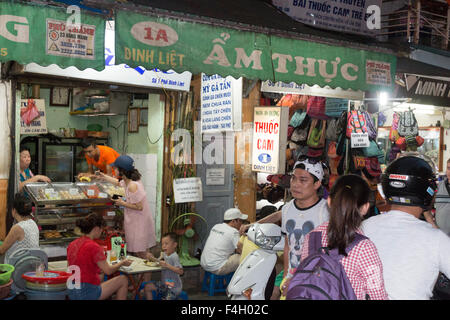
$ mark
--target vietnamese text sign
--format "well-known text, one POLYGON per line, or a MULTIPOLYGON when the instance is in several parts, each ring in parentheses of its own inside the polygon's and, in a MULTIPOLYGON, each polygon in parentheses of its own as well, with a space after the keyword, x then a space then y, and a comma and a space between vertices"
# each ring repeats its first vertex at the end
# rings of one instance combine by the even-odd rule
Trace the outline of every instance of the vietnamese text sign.
POLYGON ((206 169, 206 185, 225 185, 225 168, 214 168, 212 169, 206 169))
POLYGON ((203 200, 202 193, 202 184, 201 179, 197 177, 189 178, 173 179, 173 187, 175 203, 196 202, 203 200))
POLYGON ((124 64, 119 65, 115 65, 114 32, 113 21, 107 21, 105 31, 105 70, 99 71, 88 69, 81 71, 74 67, 62 68, 55 65, 41 66, 35 63, 30 63, 25 66, 25 72, 30 72, 65 77, 121 84, 134 85, 142 87, 163 88, 167 90, 174 90, 189 91, 192 74, 187 71, 179 74, 171 70, 162 71, 157 69, 147 70, 141 67, 132 68, 124 64))
POLYGON ((81 70, 88 68, 99 70, 104 69, 104 20, 97 16, 80 13, 80 24, 67 25, 67 21, 71 15, 66 13, 66 9, 46 6, 24 5, 16 3, 0 2, 0 61, 15 60, 22 64, 33 62, 43 65, 57 64, 62 67, 74 66, 81 70))
POLYGON ((242 98, 242 79, 235 80, 234 78, 230 77, 223 78, 218 75, 208 76, 202 73, 201 82, 201 132, 233 131, 235 129, 234 120, 234 108, 238 108, 239 112, 238 116, 240 116, 242 98))
POLYGON ((235 78, 245 77, 251 79, 301 83, 305 85, 358 90, 392 90, 396 64, 396 56, 381 53, 312 42, 213 26, 199 23, 194 23, 161 17, 152 17, 130 12, 123 12, 119 10, 116 14, 115 28, 116 32, 116 64, 124 63, 133 67, 141 66, 147 69, 157 68, 163 70, 171 69, 177 72, 189 71, 194 74, 203 73, 211 75, 231 76, 235 78), (390 77, 384 77, 385 84, 379 79, 374 83, 373 77, 368 77, 367 83, 366 61, 377 61, 389 65, 390 77))
POLYGON ((339 88, 332 89, 328 87, 322 88, 316 85, 314 86, 310 86, 303 84, 297 84, 293 82, 289 83, 285 83, 281 82, 274 83, 269 80, 262 82, 261 88, 261 92, 270 92, 288 94, 301 94, 306 95, 319 96, 331 98, 337 98, 353 100, 364 100, 364 91, 343 90, 339 88))
POLYGON ((21 125, 20 133, 23 134, 37 134, 35 135, 47 133, 46 119, 45 100, 43 99, 21 99, 21 111, 27 107, 30 100, 34 100, 34 101, 39 113, 39 117, 35 119, 28 125, 26 125, 25 121, 21 119, 20 121, 21 125))
POLYGON ((284 173, 285 169, 285 148, 287 137, 287 129, 289 108, 285 107, 254 107, 253 137, 252 160, 252 170, 254 171, 270 173, 274 174, 279 173, 284 173))
POLYGON ((303 23, 326 29, 344 32, 368 35, 376 35, 377 28, 372 30, 367 27, 367 18, 371 15, 367 13, 368 6, 377 5, 381 11, 382 0, 272 0, 273 5, 294 19, 303 23))
POLYGON ((366 133, 352 133, 351 136, 351 148, 365 148, 370 146, 370 143, 367 131, 366 133))
POLYGON ((412 103, 427 104, 438 106, 450 106, 450 78, 434 78, 419 76, 417 75, 405 74, 405 78, 406 88, 401 87, 399 91, 399 96, 413 99, 412 103))

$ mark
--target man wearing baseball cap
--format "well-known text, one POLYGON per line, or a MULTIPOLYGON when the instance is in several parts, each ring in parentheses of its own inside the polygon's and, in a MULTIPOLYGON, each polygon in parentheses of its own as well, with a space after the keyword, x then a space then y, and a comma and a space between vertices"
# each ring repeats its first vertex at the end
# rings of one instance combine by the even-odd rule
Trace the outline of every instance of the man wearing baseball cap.
POLYGON ((242 214, 238 208, 230 208, 224 212, 224 222, 213 226, 208 237, 201 256, 201 265, 204 270, 217 275, 224 275, 233 272, 239 267, 241 248, 238 244, 240 236, 239 235, 239 229, 244 221, 248 219, 248 215, 242 214))
MULTIPOLYGON (((318 226, 329 219, 329 214, 326 200, 318 196, 324 174, 322 163, 308 158, 303 158, 295 163, 290 182, 290 189, 293 199, 283 206, 281 214, 281 225, 282 231, 285 235, 284 262, 284 278, 287 280, 291 278, 295 270, 300 263, 301 251, 305 235, 318 226)), ((283 291, 287 288, 288 281, 285 281, 283 287, 279 288, 283 291)))

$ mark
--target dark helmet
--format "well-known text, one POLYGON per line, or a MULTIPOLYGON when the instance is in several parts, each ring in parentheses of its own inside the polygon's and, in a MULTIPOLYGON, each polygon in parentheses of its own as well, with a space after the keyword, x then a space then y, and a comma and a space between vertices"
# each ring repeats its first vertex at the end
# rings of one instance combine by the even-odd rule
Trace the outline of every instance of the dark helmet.
POLYGON ((424 209, 430 209, 437 188, 435 172, 432 166, 425 160, 419 157, 413 156, 404 156, 393 161, 387 168, 385 172, 382 176, 382 186, 384 194, 388 203, 407 206, 418 206, 424 209))

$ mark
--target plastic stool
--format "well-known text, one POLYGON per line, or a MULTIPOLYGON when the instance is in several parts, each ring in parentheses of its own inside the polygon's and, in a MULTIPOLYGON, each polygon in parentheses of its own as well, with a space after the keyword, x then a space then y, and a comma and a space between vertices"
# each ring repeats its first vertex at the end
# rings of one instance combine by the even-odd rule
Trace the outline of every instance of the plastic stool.
POLYGON ((202 291, 207 291, 209 296, 214 296, 216 292, 217 293, 222 292, 226 292, 226 289, 233 276, 234 272, 224 275, 216 275, 207 271, 205 271, 205 272, 202 285, 202 291))
MULTIPOLYGON (((188 296, 187 292, 183 291, 181 291, 176 300, 188 300, 188 296)), ((153 301, 154 300, 162 300, 162 299, 161 295, 156 292, 158 291, 152 290, 153 301)), ((146 284, 150 283, 153 281, 149 281, 147 282, 143 282, 138 290, 138 292, 139 292, 144 289, 146 284)), ((135 297, 135 300, 139 300, 139 295, 135 297)))

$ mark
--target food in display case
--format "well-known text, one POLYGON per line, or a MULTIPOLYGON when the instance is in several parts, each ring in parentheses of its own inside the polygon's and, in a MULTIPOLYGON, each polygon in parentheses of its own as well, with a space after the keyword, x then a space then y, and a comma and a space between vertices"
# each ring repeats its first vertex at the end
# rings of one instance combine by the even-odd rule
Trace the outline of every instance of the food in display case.
POLYGON ((99 186, 101 186, 104 192, 108 194, 109 197, 113 197, 114 195, 125 196, 125 192, 124 188, 120 186, 116 186, 112 184, 102 184, 99 186))
POLYGON ((47 239, 61 238, 62 236, 60 232, 56 231, 48 231, 44 232, 44 238, 47 239))
POLYGON ((99 187, 98 187, 96 183, 76 183, 77 186, 81 188, 81 189, 88 199, 90 199, 107 198, 107 194, 101 191, 99 187))

